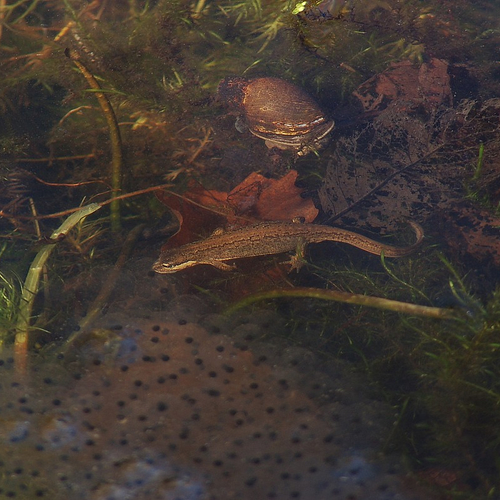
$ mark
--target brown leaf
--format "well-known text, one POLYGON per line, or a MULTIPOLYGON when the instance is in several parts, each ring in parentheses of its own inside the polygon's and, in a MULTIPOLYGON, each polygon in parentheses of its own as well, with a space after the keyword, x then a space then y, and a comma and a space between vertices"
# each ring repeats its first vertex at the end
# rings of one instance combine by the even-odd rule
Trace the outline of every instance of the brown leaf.
POLYGON ((500 267, 500 218, 483 209, 478 208, 466 203, 462 203, 447 208, 445 212, 439 214, 441 219, 440 230, 452 252, 461 260, 473 258, 476 262, 486 266, 500 267))
POLYGON ((292 170, 281 179, 275 180, 265 178, 259 174, 252 174, 246 179, 255 178, 255 182, 259 182, 261 187, 261 192, 255 205, 255 211, 256 217, 260 220, 292 220, 293 218, 300 217, 304 218, 306 222, 311 222, 318 216, 318 211, 310 198, 302 199, 301 194, 302 190, 294 185, 298 175, 296 170, 292 170))
POLYGON ((372 111, 385 109, 392 101, 400 101, 401 105, 405 100, 414 103, 422 103, 426 108, 452 104, 452 95, 450 85, 450 78, 448 74, 448 64, 444 61, 434 58, 418 67, 408 61, 404 61, 392 64, 386 71, 376 75, 364 83, 353 93, 361 102, 365 111, 372 111))
POLYGON ((294 169, 280 179, 269 179, 257 173, 253 173, 231 191, 227 192, 212 190, 207 190, 201 187, 193 187, 181 196, 168 191, 159 191, 155 194, 163 204, 173 210, 179 220, 180 229, 161 249, 173 248, 208 235, 212 231, 219 227, 230 225, 237 226, 245 225, 260 220, 291 220, 296 217, 304 218, 308 222, 312 222, 319 213, 311 199, 301 197, 302 190, 294 185, 298 175, 294 169))

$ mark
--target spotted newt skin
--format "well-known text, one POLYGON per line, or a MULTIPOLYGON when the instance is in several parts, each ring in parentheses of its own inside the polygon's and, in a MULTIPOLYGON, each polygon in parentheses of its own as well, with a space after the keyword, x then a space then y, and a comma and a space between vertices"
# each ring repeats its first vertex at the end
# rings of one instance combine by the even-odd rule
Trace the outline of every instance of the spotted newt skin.
POLYGON ((300 254, 308 244, 329 241, 345 243, 376 255, 384 254, 385 257, 403 257, 413 252, 421 243, 424 235, 423 230, 416 222, 410 222, 416 236, 416 241, 413 245, 406 247, 397 247, 378 242, 360 234, 347 230, 330 226, 306 223, 278 221, 260 223, 231 230, 217 230, 207 238, 162 252, 152 269, 158 273, 169 274, 197 265, 206 264, 225 271, 234 270, 236 265, 226 262, 238 259, 272 255, 295 251, 300 254))

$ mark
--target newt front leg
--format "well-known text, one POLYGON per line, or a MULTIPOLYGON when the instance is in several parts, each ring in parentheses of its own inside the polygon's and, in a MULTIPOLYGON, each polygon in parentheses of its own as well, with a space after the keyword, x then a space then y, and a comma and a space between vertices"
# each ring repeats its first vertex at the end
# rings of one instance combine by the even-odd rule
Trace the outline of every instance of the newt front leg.
POLYGON ((294 253, 289 260, 284 262, 286 264, 290 264, 290 273, 294 270, 298 273, 305 263, 306 262, 305 257, 305 252, 306 244, 305 240, 301 238, 298 242, 294 253))

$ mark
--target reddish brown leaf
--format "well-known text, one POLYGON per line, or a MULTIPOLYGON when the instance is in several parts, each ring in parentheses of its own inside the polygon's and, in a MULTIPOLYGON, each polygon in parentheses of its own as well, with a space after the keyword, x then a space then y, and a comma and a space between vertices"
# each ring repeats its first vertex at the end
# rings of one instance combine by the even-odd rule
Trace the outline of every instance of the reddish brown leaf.
POLYGON ((201 187, 192 188, 181 196, 167 191, 157 191, 157 197, 162 203, 172 209, 179 219, 180 230, 164 245, 163 249, 173 248, 208 235, 212 231, 219 227, 244 225, 259 220, 291 220, 296 217, 304 218, 308 222, 312 222, 319 213, 311 199, 305 199, 301 197, 301 189, 294 185, 298 174, 294 169, 280 179, 269 179, 254 172, 241 183, 228 193, 214 190, 207 190, 201 187))
POLYGON ((269 179, 255 173, 250 175, 245 182, 251 180, 259 184, 261 188, 260 195, 255 205, 255 215, 260 220, 292 220, 293 218, 300 217, 304 218, 306 222, 311 222, 318 216, 318 211, 309 197, 305 199, 301 197, 302 190, 294 185, 298 175, 296 170, 292 170, 279 180, 269 179))
POLYGON ((206 229, 214 229, 225 225, 227 218, 225 214, 227 204, 221 195, 226 197, 225 193, 220 193, 216 191, 209 192, 198 188, 186 193, 182 196, 176 194, 168 191, 157 191, 156 195, 160 202, 167 206, 174 214, 178 220, 179 224, 179 229, 175 235, 170 238, 161 249, 174 248, 195 240, 207 235, 206 229), (200 203, 197 199, 202 199, 205 203, 200 203))
POLYGON ((384 110, 392 101, 400 101, 401 105, 405 100, 414 104, 420 102, 426 107, 435 107, 443 104, 452 105, 452 96, 448 71, 448 64, 444 61, 434 58, 418 67, 408 61, 404 61, 392 64, 386 71, 376 75, 361 85, 354 94, 361 102, 365 111, 384 110))

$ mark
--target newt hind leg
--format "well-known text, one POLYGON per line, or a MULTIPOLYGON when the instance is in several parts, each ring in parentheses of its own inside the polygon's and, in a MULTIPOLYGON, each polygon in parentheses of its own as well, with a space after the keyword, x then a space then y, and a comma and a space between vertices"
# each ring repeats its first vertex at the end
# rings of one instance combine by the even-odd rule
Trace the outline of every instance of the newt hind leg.
POLYGON ((302 238, 297 244, 295 252, 288 261, 283 263, 290 264, 290 272, 294 271, 299 272, 306 262, 305 257, 305 252, 306 244, 302 238))

